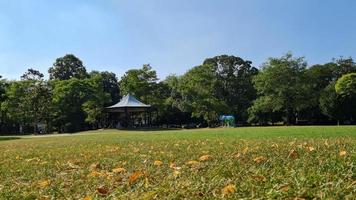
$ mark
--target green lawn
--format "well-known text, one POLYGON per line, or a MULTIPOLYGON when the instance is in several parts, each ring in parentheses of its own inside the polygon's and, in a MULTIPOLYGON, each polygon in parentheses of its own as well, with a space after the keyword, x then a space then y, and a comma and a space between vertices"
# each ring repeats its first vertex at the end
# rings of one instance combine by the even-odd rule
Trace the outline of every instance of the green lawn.
POLYGON ((0 199, 184 199, 192 199, 241 198, 254 199, 263 197, 267 199, 276 198, 282 199, 289 198, 322 199, 326 198, 339 199, 353 199, 356 195, 356 126, 329 126, 315 127, 265 127, 183 130, 157 131, 119 131, 115 130, 93 131, 78 134, 41 137, 0 138, 0 199))

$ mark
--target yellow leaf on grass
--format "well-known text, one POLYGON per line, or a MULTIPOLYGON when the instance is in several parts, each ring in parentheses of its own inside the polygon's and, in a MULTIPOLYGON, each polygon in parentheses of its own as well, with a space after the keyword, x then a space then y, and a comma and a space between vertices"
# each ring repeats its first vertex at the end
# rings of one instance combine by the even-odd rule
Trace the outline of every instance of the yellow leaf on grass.
POLYGON ((342 157, 347 155, 347 152, 345 151, 340 151, 339 155, 342 157))
POLYGON ((175 170, 179 170, 182 168, 175 165, 177 164, 171 162, 169 166, 170 168, 175 170))
POLYGON ((49 186, 50 185, 50 181, 48 180, 43 180, 38 182, 38 186, 41 188, 45 188, 49 186))
POLYGON ((122 173, 126 172, 126 169, 124 168, 119 167, 114 169, 111 171, 114 173, 122 173))
POLYGON ((189 161, 186 163, 186 164, 192 167, 195 167, 199 165, 200 163, 200 162, 193 160, 189 161))
POLYGON ((199 160, 200 161, 207 161, 212 159, 212 156, 210 155, 204 155, 200 157, 199 160))
POLYGON ((306 148, 308 149, 307 150, 310 152, 315 151, 315 148, 310 146, 306 148))
POLYGON ((181 173, 181 172, 177 170, 175 170, 173 171, 173 175, 176 179, 181 173))
POLYGON ((134 173, 130 175, 129 179, 129 183, 131 184, 135 182, 136 180, 144 175, 142 172, 138 171, 136 172, 134 172, 134 173))
POLYGON ((247 154, 249 150, 249 148, 247 147, 245 148, 244 148, 242 152, 243 154, 247 154))
POLYGON ((235 158, 240 158, 241 156, 241 154, 239 153, 235 154, 232 156, 235 158))
POLYGON ((157 161, 154 161, 154 165, 156 166, 160 166, 164 163, 163 162, 159 160, 155 160, 157 161))
POLYGON ((105 174, 100 172, 94 171, 93 171, 87 176, 92 177, 100 177, 105 176, 105 174))
POLYGON ((267 159, 266 157, 260 156, 253 159, 253 161, 255 161, 257 163, 265 162, 267 159))
POLYGON ((230 185, 225 186, 221 191, 223 195, 223 196, 228 195, 232 193, 236 192, 236 186, 232 184, 228 184, 230 185))
POLYGON ((92 200, 92 197, 88 196, 87 196, 82 199, 83 200, 92 200))

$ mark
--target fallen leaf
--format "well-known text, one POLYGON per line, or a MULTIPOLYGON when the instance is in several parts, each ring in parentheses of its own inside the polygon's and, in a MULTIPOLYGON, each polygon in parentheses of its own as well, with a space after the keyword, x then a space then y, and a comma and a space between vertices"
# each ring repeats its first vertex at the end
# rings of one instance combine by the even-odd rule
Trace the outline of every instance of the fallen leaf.
POLYGON ((212 159, 212 156, 210 155, 204 155, 200 157, 199 160, 200 161, 207 161, 212 159))
POLYGON ((130 175, 129 179, 129 183, 132 184, 133 183, 139 178, 143 176, 143 173, 139 171, 135 172, 134 173, 130 175))
POLYGON ((232 156, 235 158, 240 158, 242 156, 240 155, 242 154, 238 153, 232 156))
POLYGON ((94 171, 93 171, 87 176, 92 177, 101 177, 106 175, 100 172, 94 171))
POLYGON ((284 192, 288 192, 290 188, 289 184, 285 184, 281 186, 280 185, 279 190, 280 190, 284 192))
POLYGON ((345 151, 340 151, 339 155, 342 157, 346 156, 347 154, 347 152, 345 151))
POLYGON ((49 186, 50 185, 50 181, 48 180, 43 180, 38 182, 38 186, 41 188, 45 188, 49 186))
POLYGON ((267 180, 266 177, 265 177, 261 175, 253 175, 252 178, 259 182, 265 182, 267 180))
POLYGON ((268 159, 262 156, 260 156, 253 159, 253 161, 257 162, 255 163, 260 163, 265 161, 268 159))
POLYGON ((124 168, 119 167, 114 169, 111 171, 114 173, 122 173, 126 172, 126 169, 124 168))
POLYGON ((243 154, 247 154, 249 150, 249 148, 247 147, 245 148, 244 148, 242 152, 243 154))
POLYGON ((87 196, 82 199, 83 200, 92 200, 92 197, 91 196, 87 196))
POLYGON ((296 158, 298 157, 298 153, 293 149, 289 152, 288 157, 289 158, 297 159, 296 158))
POLYGON ((307 150, 310 152, 315 151, 315 148, 310 146, 306 148, 308 149, 307 150))
POLYGON ((154 161, 154 165, 156 166, 160 166, 164 163, 163 162, 159 160, 155 160, 157 161, 154 161))
POLYGON ((224 196, 228 195, 232 193, 236 192, 236 186, 232 184, 228 184, 230 185, 225 186, 221 191, 223 195, 224 196))
POLYGON ((186 164, 192 167, 195 167, 199 165, 200 163, 200 162, 193 160, 189 161, 186 163, 186 164))
POLYGON ((181 173, 181 172, 177 170, 175 170, 173 171, 173 175, 176 179, 181 173))
POLYGON ((101 186, 97 188, 97 192, 102 195, 107 195, 109 191, 107 187, 103 186, 101 186))

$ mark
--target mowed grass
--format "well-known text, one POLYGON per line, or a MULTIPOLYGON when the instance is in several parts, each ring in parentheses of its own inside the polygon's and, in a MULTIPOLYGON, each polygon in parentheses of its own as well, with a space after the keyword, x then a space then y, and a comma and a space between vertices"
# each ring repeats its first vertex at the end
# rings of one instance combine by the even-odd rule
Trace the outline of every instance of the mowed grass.
POLYGON ((233 199, 293 199, 297 197, 307 199, 354 199, 356 195, 356 126, 335 126, 314 127, 267 127, 155 131, 131 131, 103 130, 70 135, 43 137, 24 137, 12 140, 0 140, 0 199, 164 199, 218 199, 222 198, 233 199))

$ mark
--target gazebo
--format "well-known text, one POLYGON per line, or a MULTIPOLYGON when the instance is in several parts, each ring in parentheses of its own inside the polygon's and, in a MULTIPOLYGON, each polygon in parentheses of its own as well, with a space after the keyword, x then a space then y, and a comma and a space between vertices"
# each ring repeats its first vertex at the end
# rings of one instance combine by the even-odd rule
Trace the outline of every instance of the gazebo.
POLYGON ((106 108, 106 109, 109 114, 109 120, 111 124, 111 127, 119 128, 126 127, 124 128, 132 127, 136 127, 149 126, 151 123, 151 105, 148 105, 143 103, 138 100, 133 96, 129 94, 122 98, 120 102, 116 103, 116 104, 106 108))

